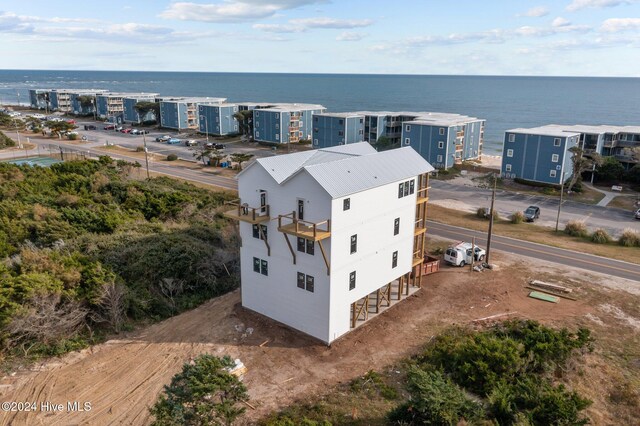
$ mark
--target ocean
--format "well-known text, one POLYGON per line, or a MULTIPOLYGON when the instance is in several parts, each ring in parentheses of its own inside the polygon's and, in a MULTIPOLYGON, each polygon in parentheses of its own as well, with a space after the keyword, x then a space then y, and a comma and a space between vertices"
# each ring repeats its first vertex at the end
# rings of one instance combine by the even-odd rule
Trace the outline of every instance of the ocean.
POLYGON ((167 96, 202 96, 225 97, 231 102, 253 101, 258 102, 290 102, 322 104, 333 112, 362 110, 411 111, 432 111, 457 113, 486 119, 484 154, 500 154, 505 129, 553 124, 585 124, 640 125, 640 78, 538 77, 411 75, 297 74, 241 73, 93 71, 0 70, 0 104, 29 103, 28 90, 34 88, 100 88, 116 91, 156 92, 167 96))

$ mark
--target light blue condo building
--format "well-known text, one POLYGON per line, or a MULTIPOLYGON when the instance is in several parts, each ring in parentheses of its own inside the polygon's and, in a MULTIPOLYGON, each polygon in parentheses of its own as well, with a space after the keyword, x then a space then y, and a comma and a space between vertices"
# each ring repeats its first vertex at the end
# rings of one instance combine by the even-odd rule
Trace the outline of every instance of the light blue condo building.
POLYGON ((197 97, 162 97, 160 100, 160 121, 161 127, 178 130, 199 130, 198 105, 219 105, 225 102, 227 98, 197 97))
POLYGON ((257 108, 253 110, 253 136, 255 141, 277 144, 296 143, 302 140, 312 140, 313 116, 324 112, 327 109, 321 105, 311 104, 292 104, 278 103, 264 108, 257 108))
POLYGON ((238 104, 220 104, 214 105, 198 104, 198 110, 199 132, 204 134, 208 134, 220 136, 224 135, 237 134, 239 131, 239 124, 234 116, 239 110, 238 104))
POLYGON ((127 95, 122 97, 123 111, 123 121, 129 123, 141 123, 147 121, 154 121, 158 119, 152 111, 147 112, 142 118, 139 113, 135 108, 137 103, 142 102, 157 102, 157 97, 160 95, 156 93, 139 93, 137 94, 133 94, 127 95))

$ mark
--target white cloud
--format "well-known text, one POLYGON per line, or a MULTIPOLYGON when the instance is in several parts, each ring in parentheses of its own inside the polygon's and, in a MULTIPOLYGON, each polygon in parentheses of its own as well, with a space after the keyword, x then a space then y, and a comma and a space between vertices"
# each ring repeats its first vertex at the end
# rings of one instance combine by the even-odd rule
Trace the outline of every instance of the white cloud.
POLYGON ((545 16, 549 14, 549 10, 547 7, 541 6, 537 6, 539 7, 534 7, 526 11, 525 13, 517 15, 517 16, 532 17, 541 17, 545 16))
POLYGON ((292 19, 286 24, 255 24, 251 27, 265 32, 278 33, 298 33, 305 32, 311 29, 349 29, 365 27, 370 25, 374 22, 368 19, 356 20, 351 20, 337 19, 325 17, 319 17, 315 18, 292 19))
POLYGON ((571 22, 568 20, 562 17, 556 17, 552 22, 552 26, 555 27, 565 27, 571 25, 571 22))
POLYGON ((601 31, 613 33, 634 30, 640 30, 640 18, 612 18, 604 21, 601 27, 601 31))
POLYGON ((573 0, 566 8, 566 10, 572 12, 580 10, 586 8, 600 8, 613 7, 625 4, 629 4, 637 2, 637 0, 573 0))
POLYGON ((358 41, 363 39, 366 35, 361 33, 351 32, 342 32, 341 34, 336 37, 336 41, 358 41))
POLYGON ((221 2, 204 4, 188 2, 178 2, 170 4, 159 16, 166 19, 172 19, 190 21, 199 21, 217 23, 235 23, 253 21, 269 17, 273 17, 278 11, 298 8, 307 5, 321 3, 325 3, 327 0, 225 0, 221 2))

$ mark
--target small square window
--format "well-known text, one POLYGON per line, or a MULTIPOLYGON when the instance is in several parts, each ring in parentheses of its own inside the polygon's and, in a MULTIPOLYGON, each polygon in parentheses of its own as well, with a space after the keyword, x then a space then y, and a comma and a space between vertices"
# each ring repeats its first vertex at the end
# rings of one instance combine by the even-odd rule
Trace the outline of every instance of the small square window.
POLYGON ((561 138, 554 138, 554 146, 559 147, 561 144, 561 138))
POLYGON ((355 289, 356 285, 356 271, 354 271, 350 273, 349 278, 349 290, 351 290, 355 289))
POLYGON ((392 257, 392 268, 396 268, 398 263, 398 251, 394 251, 392 257))
POLYGON ((344 132, 343 131, 339 131, 338 134, 338 136, 344 136, 344 132))
POLYGON ((557 154, 552 154, 552 158, 551 161, 554 162, 558 162, 559 160, 559 155, 557 154))
POLYGON ((405 127, 405 131, 408 132, 412 131, 411 130, 411 126, 410 125, 406 125, 405 127))
POLYGON ((314 139, 313 145, 314 144, 316 147, 318 144, 318 139, 314 139))
POLYGON ((410 138, 405 138, 405 145, 410 145, 411 141, 410 138))
POLYGON ((260 135, 259 131, 257 131, 255 132, 256 136, 256 137, 260 137, 260 135))
POLYGON ((297 239, 297 251, 301 252, 305 252, 306 247, 305 238, 299 237, 297 239))
POLYGON ((445 129, 443 128, 439 128, 439 135, 444 135, 445 133, 445 129))
POLYGON ((343 125, 344 124, 344 120, 342 119, 339 120, 339 125, 343 125))
POLYGON ((437 158, 437 163, 442 163, 443 159, 443 156, 442 155, 438 155, 437 158))
POLYGON ((343 201, 343 211, 349 210, 350 208, 350 198, 345 198, 343 201))
POLYGON ((279 140, 280 139, 280 135, 278 134, 276 134, 275 137, 276 140, 279 140))
POLYGON ((438 143, 438 147, 439 149, 443 149, 444 147, 444 143, 443 141, 439 141, 438 143))
POLYGON ((357 233, 356 235, 352 235, 350 238, 350 254, 353 254, 357 252, 357 233))
POLYGON ((276 129, 279 129, 279 123, 276 123, 275 126, 276 129))
POLYGON ((550 170, 550 177, 555 178, 556 176, 556 170, 550 170))
POLYGON ((513 149, 508 149, 507 152, 507 157, 513 157, 513 149))
POLYGON ((305 289, 305 284, 306 278, 304 273, 298 272, 297 275, 297 287, 301 289, 305 289))
POLYGON ((506 164, 505 167, 505 171, 507 172, 511 172, 512 169, 512 165, 510 164, 506 164))
POLYGON ((258 126, 259 128, 259 124, 261 123, 257 122, 255 124, 256 129, 258 126))
POLYGON ((398 235, 399 233, 400 222, 400 218, 396 218, 395 220, 394 218, 394 235, 398 235))
POLYGON ((318 117, 314 117, 314 122, 318 122, 319 121, 318 117))
POLYGON ((515 142, 515 134, 509 134, 508 137, 508 142, 515 142))

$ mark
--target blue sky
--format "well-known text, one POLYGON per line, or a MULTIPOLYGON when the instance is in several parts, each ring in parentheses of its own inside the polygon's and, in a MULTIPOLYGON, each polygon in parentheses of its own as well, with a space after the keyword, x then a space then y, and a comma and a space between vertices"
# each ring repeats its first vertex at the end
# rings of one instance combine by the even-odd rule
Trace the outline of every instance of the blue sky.
POLYGON ((107 2, 33 0, 20 2, 0 0, 0 67, 6 69, 150 70, 258 72, 527 75, 639 76, 640 71, 640 0, 558 0, 554 1, 430 0, 205 0, 191 1, 114 0, 107 2))

